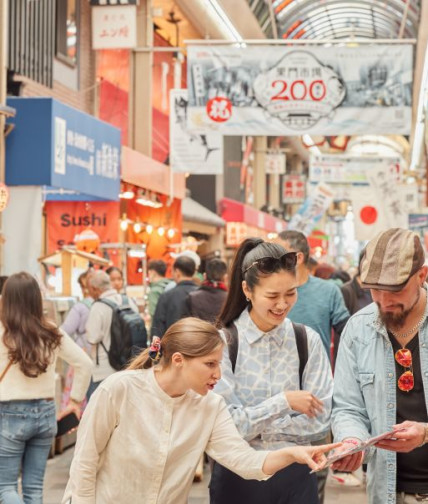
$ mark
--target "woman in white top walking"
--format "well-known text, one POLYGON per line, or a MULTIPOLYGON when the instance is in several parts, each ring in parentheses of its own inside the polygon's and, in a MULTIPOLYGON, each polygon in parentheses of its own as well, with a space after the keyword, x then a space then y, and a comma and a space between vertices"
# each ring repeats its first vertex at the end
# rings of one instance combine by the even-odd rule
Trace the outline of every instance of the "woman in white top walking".
POLYGON ((75 373, 68 412, 73 410, 80 417, 80 403, 84 397, 90 381, 92 362, 82 349, 66 334, 45 319, 43 312, 41 292, 35 279, 27 273, 23 272, 11 276, 6 282, 2 293, 0 335, 0 503, 5 504, 43 504, 43 482, 47 458, 56 432, 56 417, 54 397, 55 389, 55 366, 58 356, 74 367, 75 373), (18 476, 22 474, 22 499, 18 493, 18 476))
POLYGON ((265 479, 280 469, 294 462, 304 463, 314 468, 324 463, 324 452, 335 446, 282 448, 274 452, 253 450, 239 435, 222 398, 211 391, 220 377, 220 364, 224 343, 220 334, 211 324, 195 318, 185 318, 172 325, 161 339, 155 337, 151 347, 140 354, 126 371, 115 373, 102 382, 91 399, 79 427, 76 448, 70 471, 70 479, 62 503, 83 504, 128 504, 134 502, 149 504, 186 504, 197 464, 204 451, 230 469, 237 472, 244 478, 265 479), (160 364, 152 367, 153 362, 160 364))

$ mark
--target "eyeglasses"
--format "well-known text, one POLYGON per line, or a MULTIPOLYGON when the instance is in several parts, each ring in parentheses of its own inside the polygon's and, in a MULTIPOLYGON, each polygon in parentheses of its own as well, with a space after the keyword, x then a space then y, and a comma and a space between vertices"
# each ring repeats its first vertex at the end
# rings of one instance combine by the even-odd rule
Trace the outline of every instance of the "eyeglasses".
POLYGON ((270 257, 266 257, 259 259, 255 261, 243 271, 243 275, 250 269, 254 266, 257 266, 257 268, 261 273, 268 274, 275 272, 280 267, 284 269, 292 270, 296 266, 297 260, 297 252, 288 252, 278 258, 270 257))
POLYGON ((396 362, 405 368, 410 368, 407 370, 398 378, 398 388, 403 391, 407 392, 411 391, 414 387, 414 377, 412 369, 412 352, 408 349, 404 348, 398 350, 395 354, 395 358, 396 362))

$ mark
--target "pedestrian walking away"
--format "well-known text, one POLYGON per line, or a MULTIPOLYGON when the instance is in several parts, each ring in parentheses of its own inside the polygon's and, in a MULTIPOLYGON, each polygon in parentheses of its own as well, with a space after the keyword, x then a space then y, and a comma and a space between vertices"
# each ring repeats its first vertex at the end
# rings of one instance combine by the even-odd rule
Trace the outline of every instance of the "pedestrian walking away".
POLYGON ((64 332, 44 318, 41 293, 35 278, 27 273, 23 272, 12 275, 6 282, 2 294, 2 301, 0 333, 0 503, 5 504, 42 504, 43 496, 43 482, 47 459, 57 428, 57 418, 54 399, 55 389, 55 367, 58 357, 69 363, 74 369, 74 376, 69 403, 66 409, 59 414, 59 418, 67 416, 71 412, 80 417, 80 406, 89 384, 92 364, 90 359, 80 347, 64 332), (22 499, 18 491, 18 479, 21 474, 22 499))

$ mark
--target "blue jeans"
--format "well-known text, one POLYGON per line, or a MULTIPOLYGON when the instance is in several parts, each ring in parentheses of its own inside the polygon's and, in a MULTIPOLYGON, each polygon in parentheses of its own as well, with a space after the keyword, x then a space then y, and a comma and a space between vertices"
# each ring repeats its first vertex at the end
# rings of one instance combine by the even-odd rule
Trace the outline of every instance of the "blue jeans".
POLYGON ((43 498, 43 483, 47 459, 53 439, 56 433, 56 419, 55 404, 53 400, 40 399, 40 400, 6 401, 0 402, 0 504, 42 504, 43 498), (22 475, 22 484, 23 500, 18 493, 18 478, 21 471, 22 475))

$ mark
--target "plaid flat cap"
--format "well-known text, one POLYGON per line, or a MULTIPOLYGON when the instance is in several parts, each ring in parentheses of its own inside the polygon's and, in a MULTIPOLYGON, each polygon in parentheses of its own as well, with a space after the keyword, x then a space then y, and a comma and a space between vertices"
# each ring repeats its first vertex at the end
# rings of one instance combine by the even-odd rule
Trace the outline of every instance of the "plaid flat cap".
POLYGON ((360 278, 362 288, 392 291, 399 291, 404 287, 412 275, 416 273, 424 264, 425 260, 425 254, 419 237, 416 233, 409 230, 398 228, 392 228, 379 234, 367 244, 364 255, 361 262, 361 273, 360 278))

